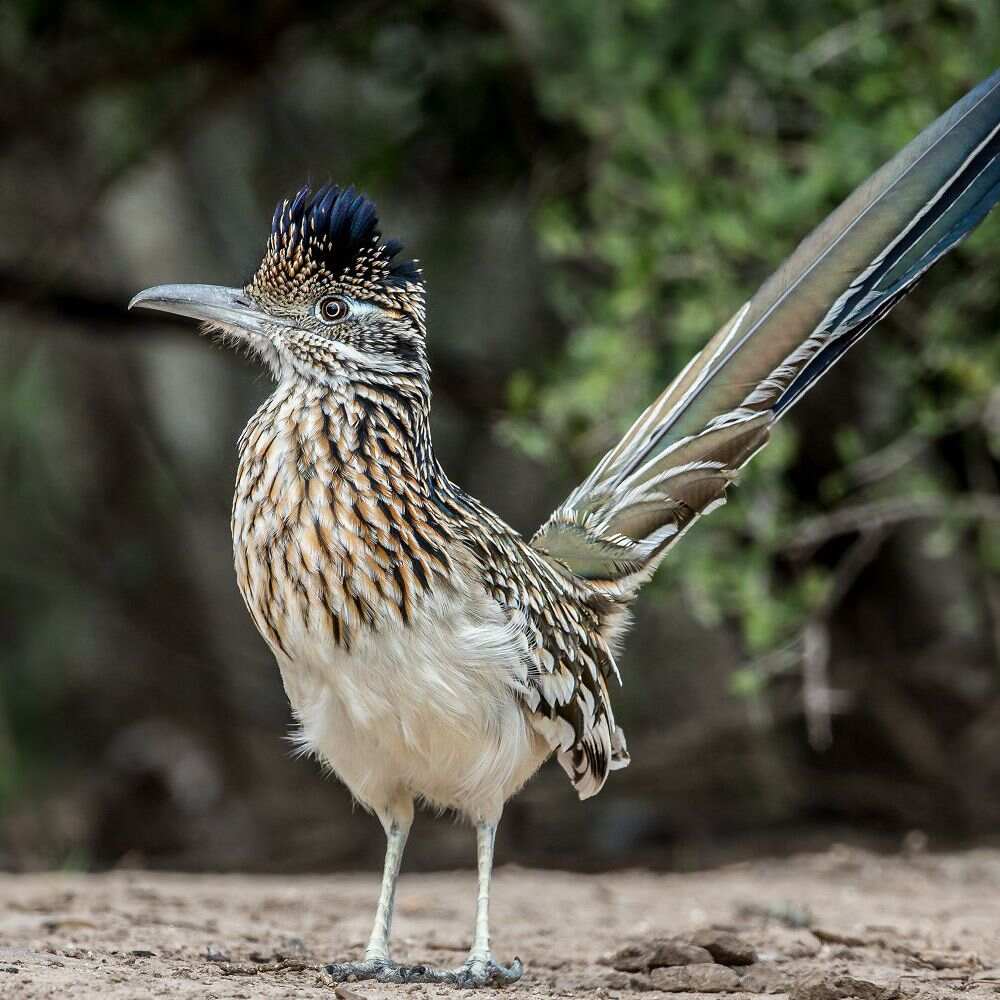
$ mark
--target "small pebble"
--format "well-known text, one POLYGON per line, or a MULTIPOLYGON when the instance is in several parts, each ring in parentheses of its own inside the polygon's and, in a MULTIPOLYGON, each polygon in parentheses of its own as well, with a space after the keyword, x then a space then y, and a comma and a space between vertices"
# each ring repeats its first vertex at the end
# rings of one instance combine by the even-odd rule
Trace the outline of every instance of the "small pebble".
POLYGON ((337 1000, 363 1000, 360 994, 348 989, 341 985, 339 985, 334 989, 334 994, 337 1000))
POLYGON ((759 962, 742 970, 741 989, 750 993, 761 994, 787 993, 792 986, 792 976, 775 963, 759 962))
POLYGON ((691 938, 693 943, 708 951, 715 961, 727 966, 743 966, 753 964, 757 959, 756 951, 749 943, 731 932, 708 928, 697 932, 691 938))
POLYGON ((651 981, 653 988, 664 992, 709 993, 734 992, 740 988, 740 977, 734 972, 724 966, 713 964, 700 964, 654 969, 651 973, 651 981))
POLYGON ((876 984, 844 975, 828 975, 818 969, 801 978, 794 986, 789 995, 791 1000, 845 1000, 845 998, 856 998, 856 1000, 885 1000, 894 995, 894 991, 884 989, 876 984))

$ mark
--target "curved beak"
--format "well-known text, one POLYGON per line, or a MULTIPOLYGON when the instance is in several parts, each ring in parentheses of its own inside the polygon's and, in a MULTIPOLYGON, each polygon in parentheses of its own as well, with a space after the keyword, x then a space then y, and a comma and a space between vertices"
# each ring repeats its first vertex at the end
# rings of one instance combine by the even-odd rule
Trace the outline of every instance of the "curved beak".
POLYGON ((266 335, 268 331, 269 318, 256 309, 242 289, 200 284, 173 284, 153 287, 140 292, 132 298, 128 306, 130 310, 136 307, 167 312, 255 334, 266 335))

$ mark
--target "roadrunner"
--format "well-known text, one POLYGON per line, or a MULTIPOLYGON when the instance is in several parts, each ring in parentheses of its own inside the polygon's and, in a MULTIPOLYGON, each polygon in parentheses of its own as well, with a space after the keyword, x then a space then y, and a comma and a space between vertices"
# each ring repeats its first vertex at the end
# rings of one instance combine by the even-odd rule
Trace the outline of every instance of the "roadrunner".
POLYGON ((599 792, 611 772, 630 763, 625 738, 615 720, 608 688, 619 680, 616 656, 633 598, 671 548, 700 517, 721 505, 738 471, 767 441, 773 424, 952 247, 981 221, 1000 195, 1000 72, 966 96, 849 198, 710 341, 529 541, 449 479, 436 458, 429 425, 430 391, 423 274, 380 230, 374 205, 352 188, 304 188, 276 208, 263 262, 245 288, 169 284, 142 291, 130 304, 194 317, 262 360, 277 384, 241 436, 232 522, 237 582, 254 622, 276 657, 297 724, 298 744, 338 775, 358 801, 377 815, 388 837, 384 873, 371 937, 362 960, 329 965, 333 978, 503 986, 522 976, 521 962, 500 966, 490 954, 488 908, 494 837, 504 804, 553 753, 583 799, 599 792), (395 886, 416 800, 463 815, 476 826, 479 885, 472 950, 462 967, 447 971, 391 961, 389 945, 395 886))

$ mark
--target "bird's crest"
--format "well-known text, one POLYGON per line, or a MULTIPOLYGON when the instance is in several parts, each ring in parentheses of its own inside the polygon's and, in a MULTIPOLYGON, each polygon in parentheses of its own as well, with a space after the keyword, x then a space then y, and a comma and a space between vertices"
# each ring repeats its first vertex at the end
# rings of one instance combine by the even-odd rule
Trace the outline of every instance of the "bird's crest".
POLYGON ((247 288, 259 298, 298 301, 313 294, 319 284, 337 283, 350 294, 419 315, 422 326, 424 286, 422 273, 415 260, 397 259, 403 245, 398 241, 381 237, 375 204, 352 186, 342 189, 334 185, 325 185, 314 192, 308 187, 301 188, 292 198, 283 200, 275 208, 264 260, 247 288))

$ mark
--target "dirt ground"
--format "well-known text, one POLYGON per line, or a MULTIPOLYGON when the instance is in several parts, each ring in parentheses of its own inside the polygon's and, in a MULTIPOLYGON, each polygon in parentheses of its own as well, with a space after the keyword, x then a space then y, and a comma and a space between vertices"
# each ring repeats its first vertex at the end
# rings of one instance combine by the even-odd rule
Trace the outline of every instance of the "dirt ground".
MULTIPOLYGON (((972 999, 1000 994, 1000 851, 885 858, 840 847, 823 854, 754 862, 695 874, 659 875, 635 870, 594 876, 504 868, 497 873, 493 910, 495 951, 502 962, 519 953, 528 968, 522 981, 510 989, 511 1000, 564 996, 631 997, 652 991, 707 995, 790 994, 794 1000, 929 998, 961 993, 972 999)), ((274 877, 206 876, 120 872, 97 876, 54 874, 0 876, 0 995, 26 999, 68 997, 331 998, 336 989, 322 974, 323 962, 360 955, 377 887, 374 875, 274 877)), ((456 965, 468 945, 474 893, 472 872, 403 876, 394 938, 397 958, 456 965)), ((336 988, 340 1000, 397 995, 456 996, 449 987, 415 985, 392 987, 364 982, 336 988)))

